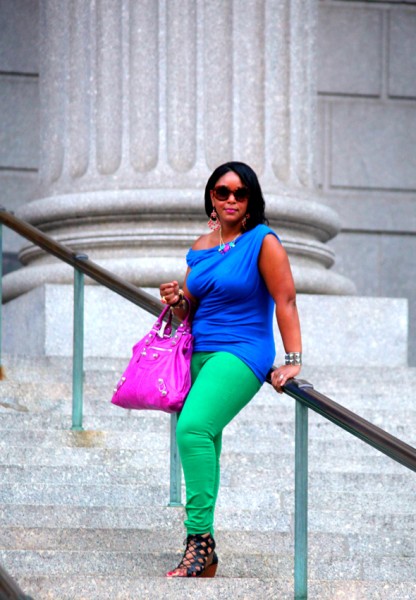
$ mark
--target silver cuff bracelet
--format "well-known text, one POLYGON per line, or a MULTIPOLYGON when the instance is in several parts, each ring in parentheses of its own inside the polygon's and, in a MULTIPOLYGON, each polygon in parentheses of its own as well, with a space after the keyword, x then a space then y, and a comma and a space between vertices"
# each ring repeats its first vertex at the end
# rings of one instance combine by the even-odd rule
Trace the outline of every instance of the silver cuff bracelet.
POLYGON ((293 365, 298 366, 302 365, 302 353, 300 352, 290 352, 285 354, 285 365, 293 365))

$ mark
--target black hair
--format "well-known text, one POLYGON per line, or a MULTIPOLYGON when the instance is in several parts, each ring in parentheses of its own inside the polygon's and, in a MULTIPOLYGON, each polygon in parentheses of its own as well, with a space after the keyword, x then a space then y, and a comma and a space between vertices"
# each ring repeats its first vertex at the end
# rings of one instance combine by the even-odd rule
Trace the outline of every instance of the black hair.
POLYGON ((246 229, 248 230, 252 229, 259 224, 268 224, 268 220, 265 215, 265 203, 259 181, 255 172, 250 166, 242 162, 235 161, 231 161, 218 166, 212 173, 207 182, 205 190, 205 212, 209 218, 212 211, 212 204, 210 192, 215 186, 216 183, 222 176, 231 171, 236 173, 249 191, 249 198, 247 211, 251 217, 247 220, 246 229))

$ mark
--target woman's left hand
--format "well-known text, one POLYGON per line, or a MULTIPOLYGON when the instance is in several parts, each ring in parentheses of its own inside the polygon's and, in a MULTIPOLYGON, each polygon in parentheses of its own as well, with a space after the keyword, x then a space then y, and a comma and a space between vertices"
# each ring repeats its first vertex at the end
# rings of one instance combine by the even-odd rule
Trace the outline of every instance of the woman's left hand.
POLYGON ((294 378, 300 373, 301 367, 296 365, 282 365, 273 371, 271 378, 272 384, 278 393, 282 393, 283 391, 282 387, 285 385, 288 380, 294 378))

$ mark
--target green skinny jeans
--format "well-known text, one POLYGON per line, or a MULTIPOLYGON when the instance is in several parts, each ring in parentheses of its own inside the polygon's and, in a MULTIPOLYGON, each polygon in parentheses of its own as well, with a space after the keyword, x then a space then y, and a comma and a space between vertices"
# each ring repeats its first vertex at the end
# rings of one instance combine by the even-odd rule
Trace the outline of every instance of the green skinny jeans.
POLYGON ((186 515, 185 526, 188 534, 201 534, 209 532, 214 536, 214 513, 220 481, 220 459, 223 429, 253 397, 261 387, 261 383, 249 367, 233 354, 226 352, 195 352, 192 359, 191 370, 193 384, 179 417, 177 428, 177 439, 186 485, 186 515))

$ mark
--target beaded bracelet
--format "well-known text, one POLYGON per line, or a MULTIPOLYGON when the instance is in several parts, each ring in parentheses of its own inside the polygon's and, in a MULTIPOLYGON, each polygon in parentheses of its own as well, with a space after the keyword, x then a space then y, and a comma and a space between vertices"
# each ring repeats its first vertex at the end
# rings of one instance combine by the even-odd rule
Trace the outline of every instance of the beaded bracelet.
POLYGON ((183 308, 183 306, 188 304, 186 299, 184 295, 184 293, 182 289, 180 289, 178 293, 179 298, 178 301, 173 304, 171 304, 171 308, 173 309, 178 308, 183 308))

